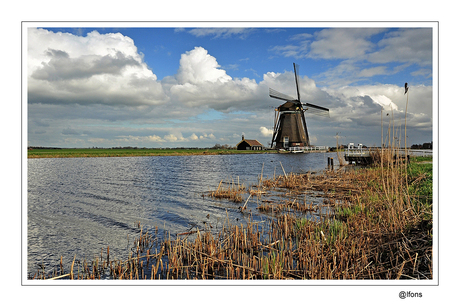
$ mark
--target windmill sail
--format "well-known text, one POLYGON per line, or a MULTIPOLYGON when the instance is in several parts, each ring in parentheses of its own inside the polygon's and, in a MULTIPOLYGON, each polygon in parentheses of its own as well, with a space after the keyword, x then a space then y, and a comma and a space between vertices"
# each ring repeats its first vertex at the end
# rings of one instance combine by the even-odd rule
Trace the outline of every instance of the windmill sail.
POLYGON ((269 97, 286 101, 276 109, 275 123, 273 136, 272 139, 272 148, 275 144, 275 148, 298 147, 310 146, 310 144, 306 122, 304 113, 309 113, 320 116, 329 116, 329 109, 324 107, 309 103, 302 103, 300 100, 298 65, 294 63, 295 85, 296 85, 297 99, 290 96, 269 88, 269 97))
POLYGON ((294 63, 294 71, 296 84, 297 96, 297 101, 301 102, 300 101, 300 97, 299 86, 299 78, 297 73, 298 69, 298 65, 294 63))
POLYGON ((269 96, 273 98, 288 101, 295 101, 295 98, 292 97, 285 94, 279 92, 271 88, 269 88, 269 96))
POLYGON ((301 104, 307 109, 304 111, 308 111, 308 113, 311 113, 316 115, 319 116, 329 117, 329 109, 323 107, 308 103, 303 103, 305 104, 301 104))

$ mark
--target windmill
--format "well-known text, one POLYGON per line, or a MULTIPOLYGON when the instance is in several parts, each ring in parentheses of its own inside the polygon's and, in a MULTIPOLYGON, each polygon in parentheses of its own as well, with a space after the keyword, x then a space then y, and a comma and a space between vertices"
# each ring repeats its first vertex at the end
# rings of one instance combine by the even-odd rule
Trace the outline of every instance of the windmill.
POLYGON ((278 149, 282 148, 310 146, 310 142, 304 113, 307 111, 313 114, 321 116, 329 116, 329 109, 309 103, 303 103, 300 101, 299 84, 299 78, 297 74, 298 69, 298 65, 294 63, 294 70, 297 95, 297 99, 294 98, 269 88, 269 96, 276 99, 284 100, 286 102, 275 109, 275 114, 274 131, 271 144, 271 147, 275 146, 278 149))

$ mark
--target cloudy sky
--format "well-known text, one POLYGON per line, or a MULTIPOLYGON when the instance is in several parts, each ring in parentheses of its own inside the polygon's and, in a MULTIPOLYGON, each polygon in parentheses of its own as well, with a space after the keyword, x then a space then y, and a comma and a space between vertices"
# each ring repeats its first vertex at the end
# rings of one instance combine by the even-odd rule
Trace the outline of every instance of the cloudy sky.
POLYGON ((407 118, 408 145, 433 141, 433 64, 436 47, 434 23, 400 26, 365 23, 350 28, 346 23, 336 23, 328 27, 313 27, 308 23, 292 26, 274 23, 260 28, 256 22, 236 27, 226 24, 169 24, 163 28, 152 22, 137 28, 126 22, 110 28, 99 22, 95 28, 80 27, 78 23, 59 28, 51 23, 45 26, 25 25, 24 47, 27 71, 23 78, 27 89, 28 145, 66 147, 113 147, 124 146, 151 147, 210 147, 216 144, 237 145, 243 133, 247 139, 256 139, 266 146, 271 139, 274 122, 274 108, 283 102, 267 96, 269 87, 295 97, 293 62, 300 64, 300 100, 330 108, 330 118, 305 114, 312 144, 335 146, 337 134, 343 144, 351 142, 380 146, 382 121, 386 131, 391 118, 396 127, 404 126, 406 101, 404 82, 410 84, 407 118))

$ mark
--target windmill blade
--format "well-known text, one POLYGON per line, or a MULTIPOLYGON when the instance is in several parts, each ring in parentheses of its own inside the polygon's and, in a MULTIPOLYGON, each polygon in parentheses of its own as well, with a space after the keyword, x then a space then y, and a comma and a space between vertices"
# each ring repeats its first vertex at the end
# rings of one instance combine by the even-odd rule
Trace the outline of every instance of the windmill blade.
POLYGON ((285 94, 279 92, 270 88, 269 89, 269 96, 273 98, 288 101, 296 101, 296 99, 292 97, 285 94))
POLYGON ((274 128, 274 133, 273 131, 272 139, 270 147, 273 147, 273 143, 274 143, 277 136, 280 128, 280 124, 279 120, 278 120, 274 128))
POLYGON ((329 109, 327 108, 316 105, 309 103, 304 103, 302 104, 309 108, 312 108, 324 111, 329 112, 329 109))
POLYGON ((306 121, 304 114, 303 112, 301 115, 303 126, 305 132, 306 140, 306 146, 310 146, 310 141, 307 128, 306 121))
POLYGON ((297 94, 297 100, 300 101, 299 84, 299 77, 297 73, 298 69, 298 64, 294 63, 293 64, 294 68, 295 78, 297 94))
POLYGON ((305 111, 303 112, 308 111, 309 114, 312 114, 318 116, 326 117, 330 117, 329 112, 330 111, 324 111, 316 109, 310 108, 311 109, 303 110, 305 111))
POLYGON ((303 110, 306 111, 308 110, 308 112, 313 114, 315 115, 329 117, 329 109, 327 108, 312 104, 308 103, 302 103, 302 104, 306 109, 303 110))

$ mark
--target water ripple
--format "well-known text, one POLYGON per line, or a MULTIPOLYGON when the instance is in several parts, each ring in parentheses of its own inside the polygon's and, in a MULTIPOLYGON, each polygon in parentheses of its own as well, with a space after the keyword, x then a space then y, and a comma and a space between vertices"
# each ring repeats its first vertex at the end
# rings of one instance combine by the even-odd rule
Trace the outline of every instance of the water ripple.
MULTIPOLYGON (((223 222, 228 217, 230 221, 243 220, 234 203, 202 197, 202 193, 216 188, 220 180, 249 185, 257 182, 257 177, 264 166, 264 175, 271 176, 282 173, 280 161, 286 172, 325 169, 328 154, 283 155, 269 154, 251 155, 144 157, 50 159, 28 159, 27 233, 28 255, 28 272, 34 274, 39 263, 48 268, 59 263, 60 255, 67 264, 72 261, 74 256, 78 259, 91 259, 109 246, 112 255, 123 257, 130 251, 126 247, 132 239, 139 223, 148 227, 157 226, 173 233, 186 232, 192 224, 201 226, 205 222, 216 225, 223 222)), ((255 205, 251 208, 255 211, 255 205)))

